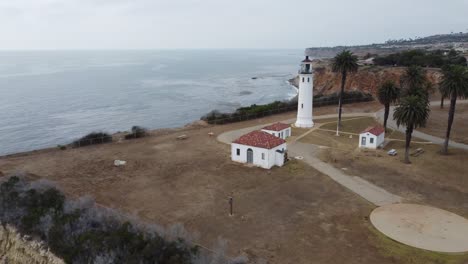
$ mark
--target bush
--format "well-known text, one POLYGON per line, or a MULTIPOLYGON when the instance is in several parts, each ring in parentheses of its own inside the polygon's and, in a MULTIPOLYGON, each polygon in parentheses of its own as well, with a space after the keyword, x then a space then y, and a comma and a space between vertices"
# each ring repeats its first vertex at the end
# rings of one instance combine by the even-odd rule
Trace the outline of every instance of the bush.
POLYGON ((126 140, 130 139, 141 138, 147 136, 147 130, 145 128, 137 126, 133 126, 131 129, 131 133, 130 133, 124 136, 126 140))
POLYGON ((68 148, 66 146, 62 145, 57 145, 57 149, 58 148, 61 150, 65 150, 68 148))
POLYGON ((93 132, 77 140, 72 143, 73 147, 81 147, 91 145, 107 143, 112 142, 112 136, 106 133, 102 132, 93 132))
POLYGON ((174 264, 207 263, 219 264, 223 263, 246 263, 246 258, 237 258, 231 261, 227 261, 223 251, 217 251, 222 255, 203 252, 192 242, 191 238, 182 226, 178 225, 173 228, 167 229, 154 225, 146 225, 133 218, 121 214, 114 210, 96 206, 93 200, 86 198, 81 198, 77 200, 68 200, 62 193, 49 183, 44 181, 28 182, 17 177, 11 177, 0 185, 0 222, 15 227, 22 234, 43 240, 53 253, 68 263, 157 263, 174 264), (198 262, 203 259, 210 262, 198 262))

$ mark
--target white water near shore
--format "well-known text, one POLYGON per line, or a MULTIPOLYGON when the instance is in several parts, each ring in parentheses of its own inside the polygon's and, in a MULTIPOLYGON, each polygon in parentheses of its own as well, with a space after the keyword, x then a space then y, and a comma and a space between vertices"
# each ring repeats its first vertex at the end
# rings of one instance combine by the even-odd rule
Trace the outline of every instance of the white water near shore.
POLYGON ((231 111, 241 106, 269 103, 276 100, 284 100, 294 97, 298 91, 287 81, 294 77, 303 54, 303 50, 170 50, 164 51, 0 51, 0 155, 66 144, 92 131, 105 131, 111 133, 128 130, 134 125, 140 125, 151 129, 181 126, 199 119, 202 115, 212 110, 231 111))

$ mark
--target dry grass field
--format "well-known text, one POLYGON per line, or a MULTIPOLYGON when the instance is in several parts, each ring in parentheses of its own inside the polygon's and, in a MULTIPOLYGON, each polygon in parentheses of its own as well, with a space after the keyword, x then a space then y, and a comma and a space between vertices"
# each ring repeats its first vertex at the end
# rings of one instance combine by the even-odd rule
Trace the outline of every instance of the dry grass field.
MULTIPOLYGON (((424 153, 416 157, 410 157, 412 164, 408 165, 401 163, 404 153, 404 134, 396 131, 387 132, 387 139, 398 139, 390 142, 382 150, 359 150, 357 136, 350 139, 349 135, 343 134, 337 138, 333 132, 317 130, 299 141, 331 147, 321 152, 321 159, 332 164, 338 168, 346 168, 346 173, 359 176, 391 192, 406 198, 408 201, 427 204, 453 211, 468 217, 468 178, 467 170, 468 152, 452 148, 449 156, 439 155, 440 146, 413 137, 410 154, 418 148, 422 148, 424 153), (389 156, 385 153, 391 149, 397 149, 398 155, 394 157, 389 156)), ((372 118, 356 118, 343 122, 343 131, 357 132, 375 122, 372 118)), ((319 128, 336 125, 331 123, 319 128)))
MULTIPOLYGON (((138 216, 144 221, 166 225, 181 223, 190 231, 199 234, 197 242, 210 247, 220 238, 228 240, 229 255, 247 254, 254 263, 284 264, 339 263, 464 263, 468 256, 460 255, 455 256, 432 253, 407 247, 384 237, 370 226, 368 217, 374 206, 304 163, 292 160, 285 167, 268 170, 249 167, 231 162, 229 146, 218 142, 215 136, 208 136, 209 131, 217 135, 225 131, 292 118, 294 113, 285 114, 223 126, 198 126, 154 132, 151 137, 68 150, 50 149, 0 158, 0 171, 6 174, 25 172, 56 182, 63 191, 73 197, 91 195, 101 204, 138 216), (231 194, 234 198, 234 216, 228 216, 228 198, 231 194), (116 159, 127 160, 127 166, 115 167, 112 162, 116 159), (187 140, 176 140, 179 135, 188 135, 187 140), (269 262, 259 262, 260 258, 269 262)), ((466 153, 459 152, 447 157, 435 156, 430 149, 408 166, 400 163, 397 157, 331 149, 336 157, 335 165, 348 168, 353 173, 414 201, 427 202, 468 216, 467 182, 464 173, 466 153)), ((375 111, 376 103, 357 105, 354 111, 375 111)), ((316 114, 334 113, 335 107, 319 108, 316 114)))
MULTIPOLYGON (((449 102, 450 101, 446 100, 444 109, 440 109, 438 106, 432 107, 429 119, 427 124, 425 128, 417 129, 422 132, 433 135, 438 137, 445 138, 445 135, 447 127, 448 117, 449 102)), ((468 103, 458 103, 456 107, 456 112, 451 134, 451 139, 457 142, 461 143, 468 144, 468 103)))

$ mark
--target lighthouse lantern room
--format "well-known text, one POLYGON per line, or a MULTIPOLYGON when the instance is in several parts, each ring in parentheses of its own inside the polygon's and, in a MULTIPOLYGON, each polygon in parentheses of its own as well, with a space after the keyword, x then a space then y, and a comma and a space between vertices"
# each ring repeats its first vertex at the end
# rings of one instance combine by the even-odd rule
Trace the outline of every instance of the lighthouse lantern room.
POLYGON ((313 77, 312 62, 309 58, 309 56, 306 56, 305 60, 302 61, 301 68, 299 71, 299 85, 298 104, 297 119, 295 125, 297 127, 308 128, 313 127, 313 112, 312 114, 313 106, 313 77))

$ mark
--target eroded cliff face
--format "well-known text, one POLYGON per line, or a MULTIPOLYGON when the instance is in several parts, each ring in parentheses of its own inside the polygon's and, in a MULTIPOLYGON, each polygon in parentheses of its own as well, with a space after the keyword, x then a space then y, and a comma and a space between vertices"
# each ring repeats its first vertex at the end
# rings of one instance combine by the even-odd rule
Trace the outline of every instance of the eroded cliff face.
MULTIPOLYGON (((393 80, 399 85, 400 79, 406 68, 402 67, 390 67, 368 66, 360 66, 358 72, 348 75, 345 88, 346 91, 360 91, 365 93, 369 93, 375 96, 378 88, 381 84, 387 80, 393 80)), ((341 91, 341 75, 332 72, 330 64, 326 62, 314 62, 314 95, 319 95, 321 94, 326 95, 341 91)), ((437 88, 437 84, 441 77, 441 73, 439 69, 429 68, 431 69, 426 69, 428 79, 434 84, 434 88, 437 88)), ((293 84, 297 87, 298 82, 298 78, 293 80, 293 84)))
POLYGON ((32 240, 25 236, 20 235, 14 227, 0 225, 0 264, 21 264, 25 263, 32 264, 64 264, 65 262, 51 253, 43 244, 32 240))

